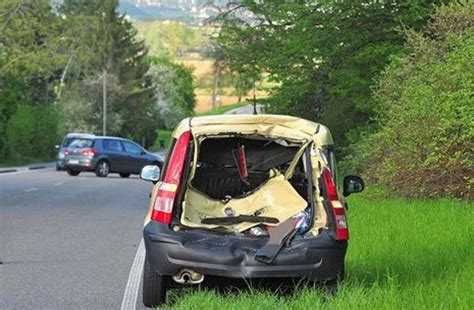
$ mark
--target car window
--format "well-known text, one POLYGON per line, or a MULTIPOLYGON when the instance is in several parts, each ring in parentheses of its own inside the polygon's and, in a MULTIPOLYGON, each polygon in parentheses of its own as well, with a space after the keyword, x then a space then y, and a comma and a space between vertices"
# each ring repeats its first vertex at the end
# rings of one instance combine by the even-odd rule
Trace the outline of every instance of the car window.
POLYGON ((67 147, 76 139, 78 138, 74 138, 70 137, 72 138, 65 138, 62 143, 61 146, 63 147, 67 147))
POLYGON ((123 150, 120 141, 117 140, 107 139, 103 141, 104 150, 105 149, 111 151, 115 151, 122 152, 123 150))
POLYGON ((124 147, 126 152, 130 154, 136 155, 140 155, 142 153, 142 149, 138 147, 138 146, 133 143, 125 141, 122 141, 124 147))
POLYGON ((76 138, 69 144, 69 148, 88 148, 93 146, 93 140, 91 139, 86 139, 76 138))

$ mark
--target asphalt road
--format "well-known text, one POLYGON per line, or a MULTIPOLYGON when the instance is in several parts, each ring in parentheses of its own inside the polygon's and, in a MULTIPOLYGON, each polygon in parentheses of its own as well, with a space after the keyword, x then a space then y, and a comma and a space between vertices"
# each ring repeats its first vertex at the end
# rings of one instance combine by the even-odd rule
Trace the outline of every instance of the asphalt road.
MULTIPOLYGON (((92 173, 82 173, 76 177, 69 176, 64 172, 57 172, 52 169, 0 174, 0 262, 0 309, 120 309, 131 267, 140 241, 143 221, 148 205, 148 196, 153 184, 141 180, 136 176, 125 179, 113 174, 106 178, 98 178, 92 173)), ((137 308, 141 308, 141 290, 138 297, 137 308)))

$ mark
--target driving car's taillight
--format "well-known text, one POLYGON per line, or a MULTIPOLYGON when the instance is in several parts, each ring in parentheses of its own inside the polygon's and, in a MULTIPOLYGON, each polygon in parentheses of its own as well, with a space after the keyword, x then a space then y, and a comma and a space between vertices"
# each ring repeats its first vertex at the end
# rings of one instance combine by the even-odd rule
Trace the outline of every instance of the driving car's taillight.
POLYGON ((167 224, 171 223, 172 211, 177 190, 178 190, 183 173, 186 155, 191 137, 191 131, 183 132, 176 142, 167 165, 166 171, 157 193, 154 204, 153 210, 151 216, 151 220, 167 224))
POLYGON ((335 228, 336 232, 336 240, 349 240, 349 234, 347 220, 344 206, 341 203, 338 198, 337 188, 332 176, 331 172, 328 168, 324 168, 322 172, 322 178, 326 189, 329 202, 333 211, 335 228))
POLYGON ((64 155, 68 155, 70 152, 70 150, 66 148, 64 152, 64 155))
POLYGON ((96 150, 93 148, 86 148, 88 149, 84 149, 82 152, 83 155, 88 156, 94 156, 96 154, 96 150))

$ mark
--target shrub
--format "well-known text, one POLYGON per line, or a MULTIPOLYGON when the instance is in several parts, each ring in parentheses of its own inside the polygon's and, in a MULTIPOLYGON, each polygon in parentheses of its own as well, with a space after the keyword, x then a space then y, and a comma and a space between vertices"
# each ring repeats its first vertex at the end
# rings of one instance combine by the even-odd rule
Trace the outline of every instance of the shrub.
POLYGON ((34 160, 44 160, 53 158, 55 151, 54 145, 59 141, 57 125, 58 121, 56 112, 53 108, 35 107, 20 105, 12 116, 6 126, 6 141, 8 158, 13 162, 20 162, 34 160))
POLYGON ((387 187, 395 193, 411 197, 452 196, 474 198, 472 190, 474 170, 474 160, 472 152, 474 148, 474 107, 473 100, 474 78, 474 4, 471 0, 440 7, 435 15, 426 35, 414 32, 408 32, 408 54, 394 58, 383 74, 375 91, 375 98, 377 105, 377 132, 365 136, 362 141, 354 146, 355 153, 349 160, 365 173, 369 180, 387 187))

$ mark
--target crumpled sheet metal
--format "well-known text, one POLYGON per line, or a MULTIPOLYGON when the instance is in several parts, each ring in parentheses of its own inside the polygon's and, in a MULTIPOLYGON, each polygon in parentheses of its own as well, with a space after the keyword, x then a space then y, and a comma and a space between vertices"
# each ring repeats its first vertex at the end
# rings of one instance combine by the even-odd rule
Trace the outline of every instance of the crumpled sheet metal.
POLYGON ((292 116, 262 114, 264 115, 225 115, 207 116, 188 118, 181 121, 173 133, 173 137, 177 138, 185 131, 192 129, 193 135, 212 135, 228 133, 251 134, 257 134, 266 136, 270 138, 284 138, 290 140, 309 141, 314 139, 317 145, 325 145, 334 144, 331 135, 326 127, 320 124, 292 116))
MULTIPOLYGON (((211 199, 191 188, 188 188, 185 199, 183 203, 181 222, 185 226, 211 229, 221 227, 218 225, 212 225, 200 224, 203 218, 223 217, 227 216, 225 209, 232 210, 233 216, 244 215, 252 215, 256 213, 260 216, 273 217, 278 219, 280 223, 286 220, 306 208, 307 202, 300 196, 283 175, 278 175, 270 179, 253 193, 243 198, 235 198, 225 202, 218 200, 211 199)), ((221 226, 232 232, 242 232, 254 226, 258 225, 258 223, 244 223, 221 226)))

